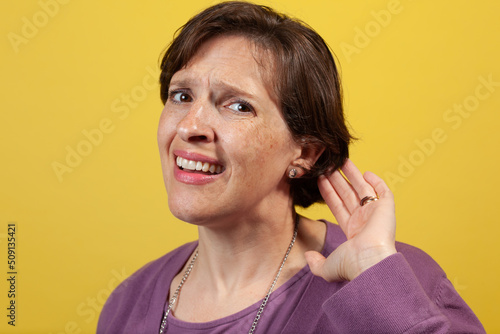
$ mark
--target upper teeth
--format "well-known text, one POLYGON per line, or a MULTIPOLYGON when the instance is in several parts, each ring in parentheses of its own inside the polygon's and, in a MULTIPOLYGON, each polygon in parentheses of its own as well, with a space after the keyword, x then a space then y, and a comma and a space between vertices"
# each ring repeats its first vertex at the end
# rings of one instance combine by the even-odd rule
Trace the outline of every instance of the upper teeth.
POLYGON ((216 174, 221 173, 222 169, 222 166, 208 163, 209 162, 204 162, 185 159, 181 157, 177 157, 176 160, 177 166, 181 167, 184 169, 201 171, 205 172, 218 173, 216 174))

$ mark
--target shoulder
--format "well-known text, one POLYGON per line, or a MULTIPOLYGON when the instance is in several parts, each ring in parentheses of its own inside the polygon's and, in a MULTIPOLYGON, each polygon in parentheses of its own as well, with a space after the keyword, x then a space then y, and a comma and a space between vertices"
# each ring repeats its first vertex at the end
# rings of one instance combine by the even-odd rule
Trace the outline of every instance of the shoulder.
POLYGON ((449 283, 445 272, 431 256, 422 250, 414 246, 399 242, 396 242, 396 249, 398 253, 403 255, 404 259, 408 264, 420 284, 429 297, 436 302, 442 290, 443 284, 449 283))
POLYGON ((105 332, 113 327, 113 323, 119 322, 126 323, 132 318, 139 318, 146 314, 139 314, 147 311, 155 295, 163 294, 167 295, 170 281, 182 267, 196 246, 198 242, 191 242, 180 247, 166 254, 161 257, 146 264, 125 280, 114 290, 106 302, 100 315, 98 329, 105 329, 98 332, 105 332))
MULTIPOLYGON (((414 246, 400 242, 396 242, 396 250, 404 256, 407 261, 414 271, 420 271, 425 268, 426 270, 441 276, 445 276, 445 273, 435 260, 428 254, 422 250, 414 246)), ((416 272, 417 276, 419 274, 416 272)))
POLYGON ((196 242, 191 242, 177 248, 155 260, 152 261, 146 264, 125 280, 116 288, 113 294, 117 294, 127 290, 134 290, 134 291, 147 289, 151 285, 150 283, 155 281, 163 270, 172 268, 177 265, 182 266, 187 258, 194 248, 196 242))
MULTIPOLYGON (((341 332, 365 332, 368 327, 373 332, 408 332, 423 333, 439 331, 444 332, 484 333, 481 323, 457 292, 442 269, 427 253, 416 247, 397 241, 396 246, 397 252, 371 267, 350 282, 334 283, 326 284, 318 280, 319 294, 328 296, 322 306, 329 324, 339 327, 341 332)), ((331 252, 346 240, 339 226, 327 222, 327 234, 325 246, 331 252)))

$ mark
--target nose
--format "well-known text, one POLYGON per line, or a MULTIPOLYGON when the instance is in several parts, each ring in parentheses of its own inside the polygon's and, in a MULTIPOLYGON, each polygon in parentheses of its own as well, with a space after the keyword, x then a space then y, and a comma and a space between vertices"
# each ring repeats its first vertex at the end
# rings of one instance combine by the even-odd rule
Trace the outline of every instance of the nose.
POLYGON ((181 139, 187 142, 211 142, 215 140, 215 135, 211 120, 210 107, 201 103, 195 103, 177 125, 177 132, 181 139))

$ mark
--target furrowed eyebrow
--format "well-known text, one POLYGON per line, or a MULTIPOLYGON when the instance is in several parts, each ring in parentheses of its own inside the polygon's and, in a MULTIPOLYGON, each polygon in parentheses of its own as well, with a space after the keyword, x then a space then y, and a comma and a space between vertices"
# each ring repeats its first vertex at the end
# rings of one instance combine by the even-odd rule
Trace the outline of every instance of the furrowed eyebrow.
POLYGON ((172 80, 169 86, 183 87, 187 87, 191 86, 192 82, 191 80, 172 80))
POLYGON ((228 84, 223 82, 218 82, 214 84, 214 86, 219 88, 228 94, 236 96, 240 96, 245 97, 252 99, 254 99, 254 95, 247 91, 233 85, 228 84))
MULTIPOLYGON (((254 94, 247 91, 242 88, 226 82, 219 80, 214 80, 211 85, 216 88, 223 90, 227 94, 246 97, 251 99, 255 98, 254 94)), ((184 79, 174 80, 170 82, 170 87, 174 86, 175 87, 183 88, 184 87, 189 88, 198 85, 198 81, 188 78, 184 79)))

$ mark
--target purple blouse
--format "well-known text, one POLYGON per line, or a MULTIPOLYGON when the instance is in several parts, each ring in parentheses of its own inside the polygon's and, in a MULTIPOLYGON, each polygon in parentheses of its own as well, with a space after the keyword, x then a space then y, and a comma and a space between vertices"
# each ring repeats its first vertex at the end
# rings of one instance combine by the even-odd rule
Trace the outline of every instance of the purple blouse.
MULTIPOLYGON (((396 243, 398 253, 389 257, 367 270, 350 282, 329 283, 313 275, 307 265, 272 293, 256 329, 256 333, 450 333, 485 333, 481 323, 455 290, 443 271, 429 256, 417 248, 401 243, 396 243)), ((101 313, 96 333, 158 333, 164 311, 171 281, 183 267, 196 247, 197 241, 184 245, 156 260, 147 264, 118 286, 108 299, 101 313)), ((167 333, 207 333, 248 333, 261 301, 219 320, 201 323, 190 323, 176 319, 171 313, 168 318, 167 333)), ((326 242, 322 253, 326 256, 345 241, 345 236, 337 225, 327 222, 326 242)))

